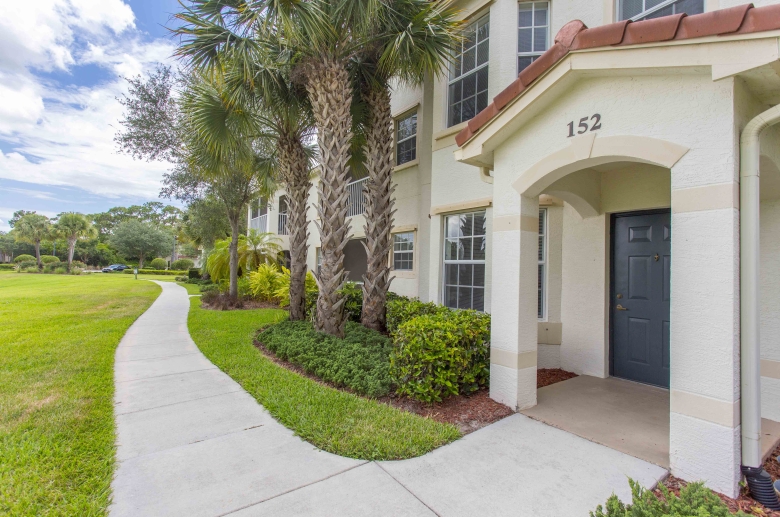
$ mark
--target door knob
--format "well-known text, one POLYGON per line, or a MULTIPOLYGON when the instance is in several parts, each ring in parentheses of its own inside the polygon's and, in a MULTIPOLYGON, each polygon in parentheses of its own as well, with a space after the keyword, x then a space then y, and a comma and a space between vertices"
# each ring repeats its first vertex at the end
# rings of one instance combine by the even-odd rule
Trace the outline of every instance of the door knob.
POLYGON ((615 308, 616 310, 621 311, 627 311, 628 309, 623 307, 621 304, 618 304, 615 308))

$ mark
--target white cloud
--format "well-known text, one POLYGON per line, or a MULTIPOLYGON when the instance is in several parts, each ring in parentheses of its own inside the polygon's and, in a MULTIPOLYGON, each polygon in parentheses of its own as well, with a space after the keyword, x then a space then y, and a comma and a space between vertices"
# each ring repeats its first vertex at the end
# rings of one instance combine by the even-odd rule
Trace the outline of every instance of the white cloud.
POLYGON ((166 164, 133 161, 130 157, 117 154, 113 140, 123 109, 116 99, 127 89, 125 78, 151 69, 157 62, 170 62, 173 46, 171 41, 161 39, 149 41, 135 28, 133 11, 121 0, 36 0, 32 2, 0 2, 0 138, 12 144, 13 151, 0 154, 0 178, 41 184, 74 186, 96 194, 115 197, 132 195, 157 198, 162 172, 167 169, 166 164), (109 76, 98 84, 85 87, 66 86, 42 75, 41 72, 77 70, 82 65, 95 65, 107 71, 109 76))

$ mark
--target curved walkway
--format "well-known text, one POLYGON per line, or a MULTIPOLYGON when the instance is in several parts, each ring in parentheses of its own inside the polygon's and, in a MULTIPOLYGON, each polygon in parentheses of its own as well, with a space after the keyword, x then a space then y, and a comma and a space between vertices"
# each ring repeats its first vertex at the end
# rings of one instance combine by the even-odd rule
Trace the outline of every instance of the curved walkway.
POLYGON ((131 327, 117 348, 115 370, 118 467, 113 484, 112 516, 350 516, 467 516, 482 515, 585 516, 613 492, 625 499, 629 497, 627 476, 649 487, 667 474, 664 469, 517 414, 419 458, 393 462, 370 462, 343 458, 317 449, 280 424, 240 386, 214 366, 196 347, 187 330, 189 298, 185 289, 171 282, 156 282, 164 289, 156 301, 131 327))

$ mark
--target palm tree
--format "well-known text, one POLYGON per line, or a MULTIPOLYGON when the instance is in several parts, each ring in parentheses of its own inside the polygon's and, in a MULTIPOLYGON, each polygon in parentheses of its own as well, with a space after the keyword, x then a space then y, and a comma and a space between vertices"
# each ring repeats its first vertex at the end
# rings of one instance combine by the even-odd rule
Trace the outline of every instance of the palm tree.
POLYGON ((18 220, 14 227, 14 232, 17 240, 34 245, 35 249, 37 264, 40 270, 42 267, 40 249, 41 241, 47 239, 51 234, 51 224, 49 219, 45 216, 34 213, 27 213, 18 220))
POLYGON ((445 68, 459 40, 458 33, 461 23, 455 19, 456 11, 447 7, 445 3, 426 0, 394 0, 383 5, 385 11, 374 26, 375 36, 362 55, 354 61, 359 84, 357 88, 366 107, 365 160, 368 177, 364 192, 366 201, 365 226, 367 261, 367 270, 363 277, 363 302, 361 320, 363 325, 378 330, 384 330, 386 321, 386 298, 390 283, 388 257, 391 250, 394 207, 392 179, 394 131, 391 110, 391 84, 393 80, 411 86, 421 85, 426 78, 440 74, 445 68))
POLYGON ((68 248, 67 263, 67 269, 70 273, 76 243, 79 239, 97 237, 97 232, 84 215, 73 212, 66 212, 58 216, 58 220, 54 225, 54 230, 59 237, 66 239, 68 248))
MULTIPOLYGON (((256 269, 263 263, 277 263, 282 251, 278 238, 273 233, 258 232, 252 228, 247 235, 240 235, 238 239, 238 268, 245 274, 256 269)), ((206 268, 213 280, 220 280, 229 275, 230 271, 231 254, 230 250, 231 238, 217 241, 206 262, 206 268)))
POLYGON ((198 66, 219 61, 220 52, 227 59, 235 59, 241 67, 254 53, 248 50, 267 44, 282 48, 293 64, 293 76, 300 77, 307 91, 317 129, 320 171, 318 210, 322 263, 318 277, 319 293, 315 326, 320 331, 343 337, 346 320, 343 309, 344 297, 339 291, 346 280, 343 251, 350 234, 350 226, 347 220, 350 147, 352 139, 352 87, 348 70, 349 60, 358 55, 366 43, 372 24, 381 11, 381 0, 311 0, 306 2, 273 0, 200 0, 179 17, 186 25, 178 33, 188 38, 178 53, 188 57, 198 66))

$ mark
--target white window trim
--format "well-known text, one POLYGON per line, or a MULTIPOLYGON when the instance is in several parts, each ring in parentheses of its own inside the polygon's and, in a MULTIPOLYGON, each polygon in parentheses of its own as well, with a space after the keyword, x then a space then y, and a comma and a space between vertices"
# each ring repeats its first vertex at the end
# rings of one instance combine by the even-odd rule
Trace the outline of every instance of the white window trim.
POLYGON ((489 254, 489 246, 488 239, 491 229, 487 227, 488 221, 488 207, 478 207, 460 211, 441 214, 441 223, 442 227, 441 231, 440 248, 440 272, 439 276, 440 282, 439 303, 446 306, 446 264, 485 264, 485 278, 483 310, 479 312, 487 312, 488 302, 488 296, 489 254), (484 212, 486 219, 486 224, 485 243, 486 247, 484 260, 446 260, 447 221, 447 217, 473 213, 484 212))
POLYGON ((420 147, 419 134, 420 134, 419 129, 420 115, 419 117, 418 103, 414 108, 402 113, 394 118, 394 136, 393 155, 394 169, 402 169, 419 163, 419 157, 418 152, 420 147), (398 123, 403 120, 412 116, 417 114, 417 120, 415 134, 402 140, 397 140, 398 132, 398 123), (413 137, 415 140, 415 158, 402 164, 398 164, 398 146, 404 142, 412 139, 413 137))
MULTIPOLYGON (((680 0, 665 0, 659 4, 644 11, 629 19, 632 21, 639 21, 648 16, 666 7, 675 3, 680 0)), ((616 0, 616 11, 618 20, 622 20, 621 4, 621 0, 616 0)), ((706 1, 704 1, 705 13, 706 11, 706 1)))
MULTIPOLYGON (((449 98, 450 86, 468 75, 475 74, 481 69, 489 66, 490 62, 489 56, 487 61, 481 65, 477 66, 466 74, 462 74, 453 79, 449 77, 449 71, 447 74, 447 79, 445 95, 445 108, 444 112, 445 124, 445 130, 468 122, 468 120, 458 122, 457 124, 450 124, 449 115, 450 103, 449 98)), ((482 20, 486 18, 489 20, 490 15, 488 10, 488 12, 481 13, 467 22, 466 26, 473 24, 477 24, 482 20)), ((490 40, 491 36, 488 36, 488 47, 490 40)), ((476 111, 475 115, 480 112, 476 111)), ((488 89, 488 97, 490 97, 489 93, 488 89)))
POLYGON ((391 272, 398 278, 415 278, 417 271, 417 263, 418 263, 416 250, 417 232, 415 229, 409 229, 405 230, 392 232, 393 244, 390 255, 390 262, 391 272), (395 236, 404 233, 412 233, 412 270, 398 270, 394 269, 395 241, 395 236))
POLYGON ((540 218, 544 218, 541 225, 542 233, 543 248, 542 258, 538 260, 538 265, 543 266, 542 285, 542 300, 541 315, 538 316, 539 321, 547 321, 548 311, 547 303, 548 295, 548 283, 549 273, 548 258, 549 254, 548 225, 548 208, 540 208, 539 213, 540 218))
MULTIPOLYGON (((550 48, 550 42, 552 41, 551 28, 551 0, 522 0, 518 2, 518 9, 521 3, 547 3, 547 48, 545 51, 550 48)), ((526 57, 530 56, 538 58, 545 52, 521 52, 517 51, 515 59, 515 64, 518 75, 521 71, 518 62, 520 57, 526 57)), ((519 21, 516 29, 518 40, 519 38, 519 21)), ((516 44, 516 50, 520 43, 516 44)), ((535 5, 534 7, 532 12, 535 12, 535 5)), ((532 32, 534 27, 532 26, 532 32)))

